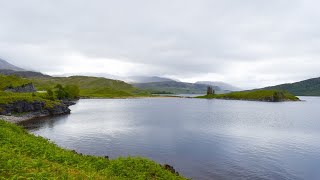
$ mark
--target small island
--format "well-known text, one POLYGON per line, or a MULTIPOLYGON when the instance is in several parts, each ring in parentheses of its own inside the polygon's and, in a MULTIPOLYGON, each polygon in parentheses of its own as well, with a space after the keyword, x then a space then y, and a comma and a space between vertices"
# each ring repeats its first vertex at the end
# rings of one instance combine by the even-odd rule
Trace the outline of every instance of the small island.
POLYGON ((297 97, 293 95, 288 92, 280 90, 255 90, 245 91, 233 92, 225 94, 215 94, 211 87, 208 87, 208 90, 207 95, 203 96, 196 97, 196 98, 211 99, 217 99, 238 100, 258 101, 269 102, 274 102, 293 101, 299 101, 301 100, 297 97))

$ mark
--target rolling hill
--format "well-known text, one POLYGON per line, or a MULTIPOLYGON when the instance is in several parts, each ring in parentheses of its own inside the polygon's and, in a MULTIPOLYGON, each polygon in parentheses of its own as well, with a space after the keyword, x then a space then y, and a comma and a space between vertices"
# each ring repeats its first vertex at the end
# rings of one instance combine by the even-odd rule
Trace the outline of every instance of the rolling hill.
POLYGON ((84 97, 101 98, 121 98, 128 97, 145 96, 149 96, 150 93, 136 88, 131 85, 126 83, 122 81, 114 80, 103 78, 82 76, 60 77, 41 77, 25 78, 14 75, 7 76, 3 75, 0 75, 0 91, 9 86, 16 86, 32 82, 35 86, 38 91, 53 89, 57 84, 66 85, 77 85, 80 89, 80 96, 84 97))
POLYGON ((39 72, 27 71, 21 68, 15 66, 11 64, 4 60, 0 59, 0 75, 3 86, 14 85, 18 83, 25 82, 32 82, 38 90, 46 90, 54 88, 57 84, 68 85, 75 85, 79 86, 80 90, 80 96, 85 97, 113 98, 131 97, 138 96, 143 96, 150 95, 150 93, 136 88, 129 84, 119 80, 114 80, 101 77, 78 76, 64 77, 52 77, 48 75, 43 74, 39 72))
POLYGON ((273 86, 262 88, 263 89, 282 90, 288 91, 289 92, 297 96, 320 96, 320 77, 316 78, 314 78, 305 80, 303 81, 292 83, 283 84, 275 86, 273 86))
POLYGON ((85 97, 91 97, 110 98, 123 97, 144 96, 150 94, 146 92, 138 89, 129 84, 122 81, 117 80, 113 80, 99 77, 77 76, 73 76, 69 77, 61 77, 39 78, 28 78, 33 82, 35 86, 38 90, 44 90, 51 89, 57 84, 68 85, 77 85, 80 89, 80 96, 85 97))

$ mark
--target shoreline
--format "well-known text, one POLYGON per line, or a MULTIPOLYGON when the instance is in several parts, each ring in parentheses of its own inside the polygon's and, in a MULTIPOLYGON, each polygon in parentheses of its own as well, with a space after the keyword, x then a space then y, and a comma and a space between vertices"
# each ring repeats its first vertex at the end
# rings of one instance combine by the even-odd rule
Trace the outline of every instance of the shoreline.
MULTIPOLYGON (((52 115, 46 113, 36 112, 29 112, 27 113, 26 113, 18 115, 0 115, 0 119, 2 119, 5 121, 12 123, 17 124, 31 120, 39 119, 54 116, 64 115, 66 114, 52 115)), ((271 101, 256 100, 248 99, 242 99, 222 98, 202 98, 196 97, 178 96, 146 96, 142 97, 119 97, 115 98, 99 97, 81 97, 80 100, 83 99, 147 99, 152 98, 150 99, 155 99, 160 98, 158 99, 165 98, 187 98, 198 99, 215 100, 213 99, 220 100, 228 100, 243 101, 247 101, 266 102, 273 102, 271 101)), ((305 100, 299 100, 301 99, 297 100, 294 100, 296 101, 291 100, 279 101, 282 102, 302 102, 305 100)), ((67 107, 73 105, 75 104, 72 104, 67 107)))
MULTIPOLYGON (((36 112, 29 112, 18 115, 0 115, 0 119, 5 120, 3 121, 9 122, 15 124, 17 124, 28 121, 38 119, 57 116, 69 114, 69 113, 60 114, 56 115, 51 115, 46 113, 36 112)), ((112 98, 94 97, 81 97, 80 100, 83 99, 146 99, 150 98, 154 99, 159 98, 187 98, 189 97, 173 96, 147 96, 145 97, 125 97, 121 98, 121 97, 116 98, 112 98)), ((68 107, 73 105, 75 104, 69 104, 68 107)), ((76 102, 75 103, 76 105, 76 102)))
POLYGON ((30 112, 32 113, 28 113, 18 116, 10 115, 12 116, 4 115, 0 115, 0 119, 5 120, 3 121, 9 122, 14 124, 18 124, 22 122, 25 122, 31 120, 43 118, 48 117, 50 117, 50 115, 42 114, 37 114, 30 112))
POLYGON ((23 112, 19 114, 16 114, 12 112, 6 114, 0 115, 0 119, 5 120, 3 121, 9 122, 15 124, 17 124, 31 120, 39 119, 47 117, 52 117, 57 116, 70 114, 71 112, 72 111, 68 108, 71 106, 76 104, 77 102, 77 100, 70 100, 68 101, 62 101, 60 105, 58 106, 53 107, 50 112, 48 109, 41 109, 41 108, 35 111, 23 112))
POLYGON ((0 172, 0 176, 8 179, 13 178, 18 176, 25 179, 39 177, 43 179, 52 178, 64 179, 66 177, 73 179, 88 179, 89 176, 93 179, 107 179, 111 178, 122 179, 136 179, 137 175, 146 179, 186 179, 175 170, 173 166, 166 164, 160 164, 157 162, 148 158, 136 156, 137 157, 120 157, 110 160, 108 156, 87 155, 79 153, 74 150, 66 148, 62 148, 44 137, 35 135, 18 125, 4 121, 0 117, 0 131, 4 133, 0 141, 1 145, 0 150, 6 155, 1 159, 5 162, 17 162, 20 164, 13 167, 12 163, 4 163, 2 169, 0 172))

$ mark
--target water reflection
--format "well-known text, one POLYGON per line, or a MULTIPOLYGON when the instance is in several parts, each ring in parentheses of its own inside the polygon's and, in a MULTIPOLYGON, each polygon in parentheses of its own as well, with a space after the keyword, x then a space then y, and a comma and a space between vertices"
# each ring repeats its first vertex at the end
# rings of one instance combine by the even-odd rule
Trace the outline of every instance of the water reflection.
POLYGON ((185 176, 199 179, 320 179, 320 172, 316 169, 320 164, 320 127, 319 118, 320 113, 318 109, 320 102, 320 98, 303 97, 307 102, 266 103, 262 102, 192 99, 172 98, 136 99, 80 100, 78 104, 72 107, 72 115, 62 116, 30 122, 24 124, 31 132, 48 138, 54 141, 59 145, 83 153, 97 155, 107 155, 114 158, 120 156, 143 156, 151 158, 161 163, 169 163, 185 176))

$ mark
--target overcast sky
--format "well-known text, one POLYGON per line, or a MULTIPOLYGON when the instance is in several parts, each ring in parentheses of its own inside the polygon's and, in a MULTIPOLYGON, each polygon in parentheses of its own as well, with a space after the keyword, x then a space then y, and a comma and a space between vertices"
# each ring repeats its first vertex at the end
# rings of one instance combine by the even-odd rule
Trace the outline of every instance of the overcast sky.
POLYGON ((123 76, 134 75, 153 75, 170 77, 191 82, 199 80, 224 81, 245 88, 259 87, 287 82, 291 82, 320 76, 320 2, 305 0, 156 0, 66 0, 0 0, 0 57, 18 66, 51 74, 78 73, 105 73, 123 76))

